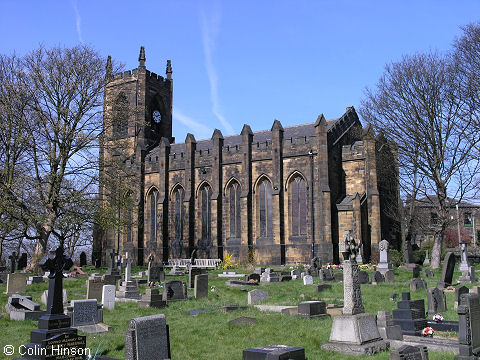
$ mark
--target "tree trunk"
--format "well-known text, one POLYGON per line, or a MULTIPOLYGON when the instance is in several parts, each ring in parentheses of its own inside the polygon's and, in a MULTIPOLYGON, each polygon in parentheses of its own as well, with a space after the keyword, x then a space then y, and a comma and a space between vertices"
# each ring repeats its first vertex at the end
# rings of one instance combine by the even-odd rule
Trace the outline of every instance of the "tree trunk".
POLYGON ((436 234, 435 234, 433 247, 431 257, 431 267, 432 269, 436 269, 440 268, 441 262, 441 257, 444 233, 445 232, 440 232, 436 234))

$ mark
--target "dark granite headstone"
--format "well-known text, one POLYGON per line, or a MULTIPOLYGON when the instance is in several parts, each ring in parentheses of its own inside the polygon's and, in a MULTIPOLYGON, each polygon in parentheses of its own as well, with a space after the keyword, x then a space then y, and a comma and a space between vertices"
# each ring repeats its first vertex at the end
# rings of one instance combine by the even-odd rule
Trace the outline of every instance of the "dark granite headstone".
POLYGON ((72 325, 75 326, 93 325, 98 323, 98 305, 96 299, 86 299, 84 300, 72 300, 71 304, 73 308, 72 319, 72 325))
POLYGON ((298 317, 309 318, 325 317, 328 316, 328 315, 326 311, 326 303, 322 301, 305 301, 307 302, 302 302, 298 304, 298 317))
POLYGON ((456 288, 455 289, 454 306, 454 310, 457 310, 458 306, 460 303, 461 296, 469 293, 469 288, 468 288, 465 286, 460 286, 456 288))
POLYGON ((316 285, 316 290, 317 292, 321 292, 325 290, 328 290, 332 288, 332 286, 328 284, 320 284, 316 285))
POLYGON ((270 345, 266 346, 254 348, 243 350, 243 360, 305 360, 305 352, 304 348, 282 345, 270 345))
POLYGON ((177 280, 170 280, 166 282, 165 282, 163 290, 163 300, 169 301, 184 300, 187 298, 187 292, 186 285, 184 282, 177 280))
POLYGON ((402 300, 398 301, 397 305, 398 309, 393 310, 393 319, 396 324, 401 326, 404 335, 420 335, 422 330, 427 326, 427 321, 425 318, 425 314, 424 299, 410 300, 410 293, 403 292, 402 295, 402 300))
POLYGON ((22 253, 18 261, 17 269, 20 270, 24 270, 22 269, 26 268, 28 261, 27 253, 22 253))
POLYGON ((361 284, 365 284, 369 283, 369 277, 368 272, 364 271, 359 271, 359 283, 361 284))
POLYGON ((165 315, 160 314, 130 319, 129 329, 126 331, 125 352, 125 360, 146 360, 155 359, 162 360, 171 358, 170 350, 169 329, 166 323, 165 315))
POLYGON ((418 278, 414 278, 410 280, 410 291, 424 290, 427 288, 427 284, 426 283, 423 279, 418 278))
POLYGON ((390 360, 428 360, 428 351, 426 346, 419 347, 407 345, 403 345, 397 349, 395 349, 390 351, 390 360))
POLYGON ((320 282, 329 281, 334 281, 335 279, 333 275, 333 271, 330 269, 321 269, 318 271, 319 275, 319 280, 320 282))
POLYGON ((165 277, 164 266, 154 265, 150 268, 150 281, 162 282, 165 281, 165 277))
POLYGON ((260 275, 256 273, 251 273, 253 274, 249 274, 246 279, 247 281, 254 280, 258 282, 260 282, 260 275))
POLYGON ((87 264, 87 258, 86 253, 82 251, 80 254, 80 267, 86 266, 87 264))
POLYGON ((446 305, 446 298, 444 293, 443 290, 437 287, 432 287, 434 288, 428 288, 427 292, 428 308, 428 315, 431 316, 435 315, 437 313, 441 313, 447 310, 446 305))
POLYGON ((378 283, 385 282, 385 281, 384 277, 380 271, 374 271, 372 274, 371 282, 374 283, 378 283))
POLYGON ((198 274, 200 275, 195 275, 194 282, 194 297, 197 298, 204 298, 208 297, 208 288, 209 290, 208 281, 208 274, 198 274))
POLYGON ((163 298, 162 294, 160 294, 158 289, 154 289, 148 288, 147 287, 146 292, 143 296, 142 294, 141 300, 137 303, 139 307, 151 307, 162 308, 166 306, 166 302, 163 298))
POLYGON ((445 256, 443 263, 441 278, 437 285, 441 286, 446 287, 452 284, 453 275, 455 266, 455 256, 452 252, 448 252, 445 256))
POLYGON ((455 356, 455 360, 470 360, 477 359, 480 354, 480 297, 476 294, 465 294, 461 296, 461 301, 457 311, 459 318, 459 354, 455 356))
POLYGON ((195 288, 194 287, 194 279, 196 275, 200 275, 202 273, 200 268, 189 267, 188 282, 188 287, 191 289, 195 288))

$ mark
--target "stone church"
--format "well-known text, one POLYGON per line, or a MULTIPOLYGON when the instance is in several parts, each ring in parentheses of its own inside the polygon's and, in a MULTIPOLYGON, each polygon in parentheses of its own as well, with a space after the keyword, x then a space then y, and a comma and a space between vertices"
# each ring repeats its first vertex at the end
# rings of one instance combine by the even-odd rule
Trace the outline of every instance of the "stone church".
POLYGON ((100 206, 121 220, 107 230, 96 230, 94 236, 94 257, 108 263, 107 252, 113 249, 121 254, 128 251, 138 264, 143 264, 152 252, 158 262, 172 258, 189 258, 194 248, 198 258, 221 258, 231 253, 237 263, 275 264, 306 263, 315 255, 325 263, 339 261, 338 245, 344 230, 353 229, 356 239, 361 239, 364 261, 375 260, 379 242, 385 238, 397 249, 400 245, 398 170, 396 150, 381 134, 375 136, 372 127, 363 128, 354 107, 347 107, 345 113, 338 118, 327 120, 322 114, 312 122, 284 128, 278 119, 274 121, 270 130, 254 131, 246 123, 239 135, 225 136, 217 128, 209 139, 197 140, 193 134, 187 134, 184 142, 177 142, 172 136, 172 105, 173 85, 171 61, 167 61, 165 78, 146 69, 145 49, 141 47, 138 68, 113 75, 110 57, 107 66, 104 114, 104 133, 100 154, 100 206))

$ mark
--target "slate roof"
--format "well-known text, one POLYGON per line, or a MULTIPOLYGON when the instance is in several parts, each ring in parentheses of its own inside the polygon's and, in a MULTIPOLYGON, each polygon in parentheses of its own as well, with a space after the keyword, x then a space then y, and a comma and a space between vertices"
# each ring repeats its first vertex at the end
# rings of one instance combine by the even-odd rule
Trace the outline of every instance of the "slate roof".
MULTIPOLYGON (((293 139, 304 137, 314 136, 315 132, 315 123, 308 123, 284 128, 284 139, 294 138, 293 139)), ((253 143, 263 143, 272 140, 272 132, 269 130, 261 130, 253 133, 253 143)), ((242 135, 233 135, 224 137, 224 146, 231 146, 241 145, 242 141, 242 135)), ((212 148, 212 139, 205 139, 203 140, 198 140, 197 143, 196 150, 201 150, 203 151, 212 148)), ((176 143, 171 145, 170 152, 173 153, 180 153, 185 152, 185 143, 176 143)), ((339 119, 339 118, 327 121, 327 131, 330 130, 339 119)))
MULTIPOLYGON (((437 206, 438 206, 438 198, 439 197, 431 195, 433 196, 427 196, 423 198, 419 199, 416 200, 416 202, 417 206, 425 208, 433 208, 437 206)), ((458 200, 453 198, 448 198, 447 196, 446 202, 448 207, 453 208, 455 208, 457 204, 458 204, 460 208, 480 208, 480 204, 474 204, 463 201, 458 202, 458 200)))

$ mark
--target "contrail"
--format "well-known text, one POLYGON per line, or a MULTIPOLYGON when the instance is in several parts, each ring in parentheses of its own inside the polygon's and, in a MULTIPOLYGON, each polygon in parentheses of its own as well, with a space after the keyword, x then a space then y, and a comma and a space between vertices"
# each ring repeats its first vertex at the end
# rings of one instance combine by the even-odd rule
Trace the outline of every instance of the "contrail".
POLYGON ((76 20, 76 28, 79 41, 83 44, 83 41, 81 29, 81 17, 78 10, 77 4, 77 0, 72 0, 72 3, 75 14, 76 20))
POLYGON ((183 124, 192 131, 192 133, 200 139, 206 139, 211 137, 213 130, 210 128, 194 120, 188 116, 182 113, 179 109, 174 107, 173 112, 173 119, 177 120, 183 124))
POLYGON ((206 17, 204 12, 201 12, 201 24, 203 48, 205 57, 205 63, 210 85, 212 107, 212 111, 222 124, 225 130, 230 135, 235 133, 233 128, 220 111, 220 103, 218 93, 218 76, 212 60, 212 52, 214 48, 214 37, 218 31, 220 16, 219 10, 213 12, 213 16, 209 21, 206 17))

